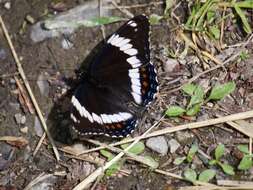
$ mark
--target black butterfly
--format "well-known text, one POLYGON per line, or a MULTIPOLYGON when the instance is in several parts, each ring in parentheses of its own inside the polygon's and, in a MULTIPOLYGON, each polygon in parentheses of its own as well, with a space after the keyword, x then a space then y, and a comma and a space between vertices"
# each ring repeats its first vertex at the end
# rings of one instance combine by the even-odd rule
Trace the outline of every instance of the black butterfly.
POLYGON ((134 104, 136 108, 144 107, 150 103, 153 99, 158 90, 158 83, 155 69, 150 60, 149 37, 150 25, 147 17, 142 14, 131 19, 122 26, 113 34, 109 37, 101 52, 96 56, 94 61, 89 65, 88 70, 80 84, 77 88, 71 100, 72 106, 71 115, 74 125, 74 130, 82 135, 103 135, 115 137, 122 137, 126 136, 132 132, 138 124, 138 120, 136 112, 128 106, 134 104))

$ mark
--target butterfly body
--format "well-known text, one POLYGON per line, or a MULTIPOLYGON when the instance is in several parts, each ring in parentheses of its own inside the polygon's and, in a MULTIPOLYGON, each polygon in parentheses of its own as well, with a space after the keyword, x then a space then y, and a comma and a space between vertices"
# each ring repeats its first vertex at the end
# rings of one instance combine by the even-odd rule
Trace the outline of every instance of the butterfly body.
POLYGON ((134 104, 136 108, 144 107, 152 101, 158 89, 158 85, 157 78, 154 66, 150 62, 149 37, 149 24, 148 20, 144 15, 139 15, 130 20, 109 37, 105 45, 95 58, 95 59, 89 66, 86 73, 81 77, 82 79, 71 100, 72 108, 70 116, 74 124, 74 130, 80 134, 89 135, 105 135, 115 137, 124 137, 131 133, 138 124, 138 118, 136 113, 136 109, 132 109, 129 105, 134 104))

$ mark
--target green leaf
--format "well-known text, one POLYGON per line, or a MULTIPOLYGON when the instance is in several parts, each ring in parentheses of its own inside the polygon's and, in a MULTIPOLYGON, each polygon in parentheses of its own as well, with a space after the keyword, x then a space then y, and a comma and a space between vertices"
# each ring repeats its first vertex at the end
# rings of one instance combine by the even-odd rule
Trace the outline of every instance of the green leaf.
POLYGON ((240 1, 235 3, 238 7, 243 8, 253 8, 253 4, 252 0, 243 0, 245 1, 240 1))
POLYGON ((155 159, 150 156, 144 156, 144 160, 145 159, 150 163, 147 165, 154 169, 158 168, 159 164, 155 159))
POLYGON ((196 85, 190 83, 186 83, 188 84, 184 84, 182 87, 182 90, 187 94, 192 96, 196 88, 196 85))
POLYGON ((178 165, 180 165, 182 163, 184 163, 182 162, 186 159, 185 155, 184 157, 180 157, 176 158, 173 162, 173 164, 178 165))
POLYGON ((190 108, 194 105, 200 103, 202 103, 204 98, 204 91, 202 87, 201 86, 197 86, 195 90, 194 91, 193 96, 192 96, 190 101, 187 107, 188 110, 190 108))
POLYGON ((168 108, 166 112, 166 115, 171 117, 180 116, 184 114, 185 113, 185 109, 182 108, 178 106, 172 106, 168 108))
POLYGON ((196 172, 192 169, 187 169, 184 173, 185 179, 186 179, 194 183, 196 181, 197 177, 197 176, 196 172))
POLYGON ((217 85, 213 88, 212 89, 210 95, 207 100, 218 100, 222 99, 229 94, 234 91, 236 86, 234 82, 230 82, 226 83, 222 85, 217 85))
POLYGON ((252 158, 250 155, 244 155, 244 156, 240 162, 238 168, 240 170, 246 170, 250 169, 253 165, 252 158))
POLYGON ((195 115, 199 112, 201 107, 201 103, 197 104, 194 105, 194 106, 187 110, 186 115, 190 116, 194 116, 195 115))
POLYGON ((229 175, 234 175, 235 174, 234 169, 233 167, 227 164, 219 163, 219 164, 224 172, 229 175))
POLYGON ((166 0, 165 2, 166 4, 164 12, 164 14, 167 14, 168 13, 170 8, 174 5, 175 1, 173 0, 166 0))
POLYGON ((111 176, 120 170, 121 166, 119 163, 114 163, 116 164, 113 164, 107 169, 105 173, 107 177, 108 176, 111 176))
MULTIPOLYGON (((145 149, 145 146, 143 142, 139 142, 137 143, 133 146, 133 147, 128 150, 128 152, 132 153, 136 155, 143 153, 145 149)), ((130 144, 125 144, 121 145, 121 148, 123 149, 127 148, 130 144)))
POLYGON ((199 181, 206 182, 208 182, 215 177, 216 173, 216 171, 211 169, 206 169, 208 170, 204 170, 204 171, 200 173, 198 180, 199 178, 199 181))
POLYGON ((243 50, 240 54, 240 57, 242 61, 244 61, 249 58, 249 56, 248 52, 244 51, 243 50))
POLYGON ((82 26, 91 27, 103 25, 108 24, 122 20, 122 18, 118 17, 95 17, 88 20, 79 20, 67 21, 51 20, 45 21, 44 24, 45 28, 49 30, 55 29, 68 28, 76 28, 82 26))
POLYGON ((214 165, 218 163, 217 162, 216 160, 210 160, 208 164, 210 165, 214 165))
POLYGON ((220 37, 220 28, 219 30, 218 26, 214 25, 216 26, 212 26, 210 29, 210 31, 216 40, 218 40, 220 37))
POLYGON ((110 152, 106 150, 100 150, 100 152, 102 155, 110 160, 115 156, 110 152))
POLYGON ((223 156, 225 150, 225 146, 222 144, 220 144, 216 147, 215 152, 215 159, 218 160, 223 156))
POLYGON ((246 17, 244 13, 240 7, 236 4, 234 4, 234 7, 241 20, 243 24, 243 28, 244 30, 247 34, 251 34, 252 33, 251 26, 250 26, 246 17))
POLYGON ((188 162, 192 162, 193 158, 198 150, 198 146, 194 144, 193 144, 190 149, 187 155, 187 160, 188 162))
POLYGON ((210 11, 207 12, 207 20, 210 25, 215 19, 215 12, 210 10, 210 11))
POLYGON ((242 152, 246 154, 250 154, 249 153, 248 145, 238 145, 237 148, 242 152))
POLYGON ((153 14, 149 16, 149 21, 151 25, 159 24, 159 21, 164 17, 154 14, 153 14))

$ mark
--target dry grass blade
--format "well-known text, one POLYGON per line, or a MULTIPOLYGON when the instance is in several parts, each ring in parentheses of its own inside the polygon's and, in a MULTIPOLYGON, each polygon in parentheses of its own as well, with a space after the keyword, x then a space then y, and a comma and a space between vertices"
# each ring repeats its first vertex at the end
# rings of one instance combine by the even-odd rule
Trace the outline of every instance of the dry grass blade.
POLYGON ((33 189, 32 188, 33 186, 42 181, 54 175, 52 174, 44 174, 44 172, 42 173, 28 184, 24 189, 25 190, 33 189))
POLYGON ((45 139, 46 135, 46 133, 44 132, 39 141, 38 144, 37 144, 35 149, 34 150, 33 155, 34 157, 37 153, 39 149, 42 144, 44 139, 45 139))
POLYGON ((28 141, 23 137, 7 136, 2 136, 4 137, 0 137, 0 141, 6 141, 8 144, 21 148, 27 145, 28 143, 28 141))
POLYGON ((240 181, 232 180, 234 181, 230 180, 217 180, 217 184, 224 186, 228 186, 241 187, 245 186, 253 188, 253 182, 247 181, 240 181))
POLYGON ((16 76, 14 76, 14 78, 18 87, 18 88, 20 91, 22 97, 28 109, 31 114, 34 114, 34 110, 29 98, 28 98, 27 94, 22 85, 16 76))
POLYGON ((30 86, 28 82, 25 74, 23 69, 16 52, 12 42, 8 33, 7 29, 1 16, 0 14, 0 24, 3 30, 4 34, 6 38, 17 66, 18 71, 22 79, 30 97, 37 113, 41 122, 42 125, 46 133, 53 148, 53 150, 57 160, 59 160, 59 153, 54 142, 54 141, 49 132, 45 121, 41 112, 38 104, 35 98, 30 86))

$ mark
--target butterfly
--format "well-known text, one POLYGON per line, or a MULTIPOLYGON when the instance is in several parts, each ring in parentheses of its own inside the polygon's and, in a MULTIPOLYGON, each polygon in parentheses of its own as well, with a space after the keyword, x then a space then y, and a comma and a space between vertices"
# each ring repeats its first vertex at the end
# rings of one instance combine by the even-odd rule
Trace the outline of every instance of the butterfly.
POLYGON ((150 26, 148 18, 142 14, 131 19, 124 24, 114 33, 108 38, 104 46, 87 68, 87 72, 83 75, 80 83, 77 87, 71 99, 72 106, 70 116, 73 122, 73 128, 79 135, 102 135, 114 137, 124 137, 129 135, 138 126, 138 117, 135 109, 132 109, 133 105, 136 108, 144 108, 153 101, 158 90, 158 83, 156 71, 153 65, 150 61, 149 36, 150 30, 150 26))

